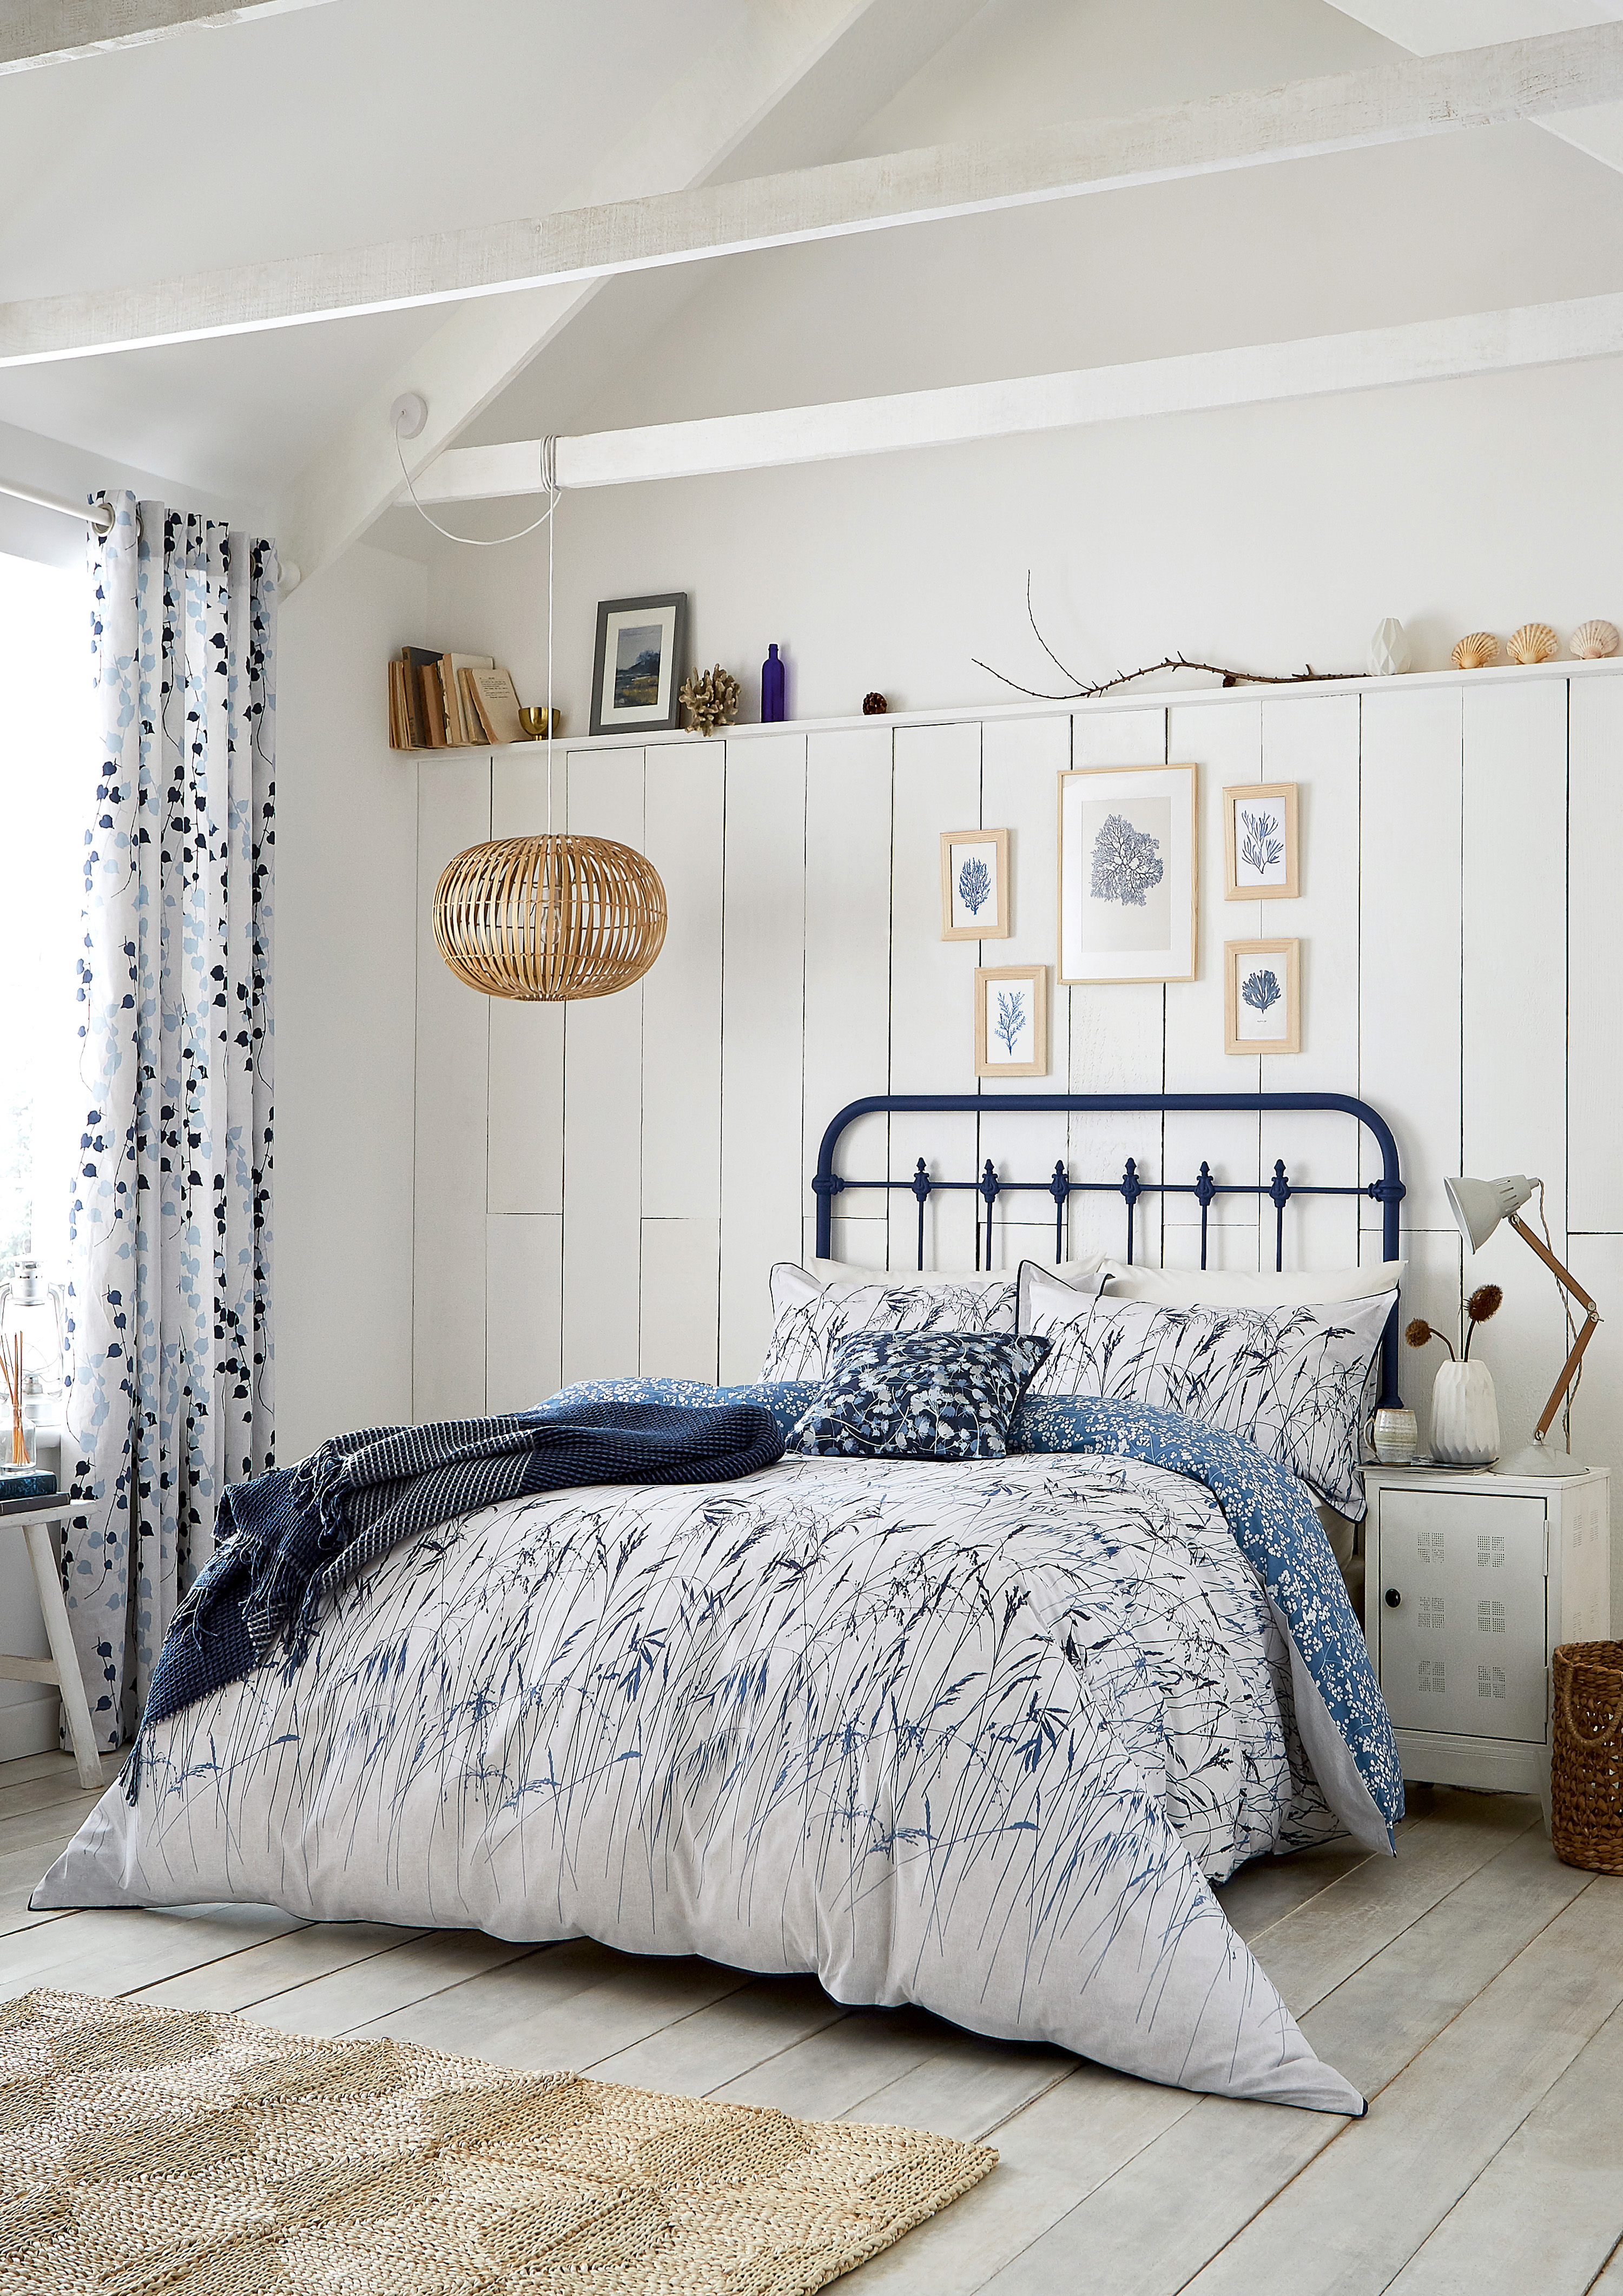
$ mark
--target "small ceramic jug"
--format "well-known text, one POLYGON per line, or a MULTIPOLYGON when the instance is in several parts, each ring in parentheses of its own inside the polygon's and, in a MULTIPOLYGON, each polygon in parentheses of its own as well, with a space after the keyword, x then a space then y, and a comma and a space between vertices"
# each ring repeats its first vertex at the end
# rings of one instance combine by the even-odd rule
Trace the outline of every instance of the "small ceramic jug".
POLYGON ((1478 1362, 1449 1362, 1439 1368, 1432 1394, 1431 1445, 1433 1457, 1449 1464, 1477 1466, 1489 1464, 1499 1456, 1500 1434, 1493 1381, 1486 1366, 1478 1362))
POLYGON ((1366 1429, 1369 1444, 1379 1464, 1401 1465, 1411 1464, 1416 1455, 1418 1433, 1415 1413, 1405 1406, 1379 1407, 1373 1414, 1366 1429))

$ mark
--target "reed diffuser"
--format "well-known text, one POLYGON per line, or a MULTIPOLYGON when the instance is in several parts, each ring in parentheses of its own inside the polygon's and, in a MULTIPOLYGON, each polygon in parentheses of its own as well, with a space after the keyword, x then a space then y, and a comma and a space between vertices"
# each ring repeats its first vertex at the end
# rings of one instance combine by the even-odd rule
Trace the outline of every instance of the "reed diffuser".
POLYGON ((0 1371, 11 1406, 12 1420, 10 1465, 26 1467, 29 1464, 23 1409, 22 1337, 19 1334, 10 1341, 0 1342, 0 1371))

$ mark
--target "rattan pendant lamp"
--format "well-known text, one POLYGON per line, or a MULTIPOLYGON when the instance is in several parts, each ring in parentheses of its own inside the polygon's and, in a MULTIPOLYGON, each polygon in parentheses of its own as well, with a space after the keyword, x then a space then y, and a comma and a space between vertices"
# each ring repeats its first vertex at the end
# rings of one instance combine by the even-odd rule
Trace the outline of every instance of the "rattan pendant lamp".
POLYGON ((652 864, 635 849, 609 839, 553 832, 551 792, 553 570, 553 514, 558 498, 549 439, 544 448, 543 479, 548 491, 547 735, 547 832, 483 843, 456 855, 442 873, 434 893, 433 926, 437 947, 451 972, 470 987, 489 996, 528 1001, 570 1001, 608 996, 634 984, 651 968, 660 952, 668 922, 663 883, 652 864))
POLYGON ((447 966, 467 985, 488 995, 530 1001, 564 1001, 607 996, 631 985, 650 969, 660 951, 667 926, 666 896, 652 863, 633 849, 605 838, 550 833, 507 838, 469 849, 448 864, 436 889, 433 920, 436 943, 447 966))

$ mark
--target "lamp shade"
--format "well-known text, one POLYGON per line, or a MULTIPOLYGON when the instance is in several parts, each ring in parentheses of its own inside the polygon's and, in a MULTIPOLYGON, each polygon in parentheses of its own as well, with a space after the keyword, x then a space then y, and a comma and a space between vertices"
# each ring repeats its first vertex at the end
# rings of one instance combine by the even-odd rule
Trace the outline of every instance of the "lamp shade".
POLYGON ((652 863, 634 849, 612 840, 578 835, 531 835, 500 840, 467 849, 447 865, 437 885, 432 915, 436 943, 447 966, 467 985, 487 995, 529 1001, 566 1001, 609 995, 634 983, 652 965, 662 946, 668 920, 664 885, 652 863))
POLYGON ((1504 1177, 1490 1181, 1462 1177, 1445 1180, 1446 1193, 1455 1222, 1471 1251, 1481 1249, 1502 1220, 1529 1201, 1539 1184, 1537 1179, 1521 1175, 1504 1177))

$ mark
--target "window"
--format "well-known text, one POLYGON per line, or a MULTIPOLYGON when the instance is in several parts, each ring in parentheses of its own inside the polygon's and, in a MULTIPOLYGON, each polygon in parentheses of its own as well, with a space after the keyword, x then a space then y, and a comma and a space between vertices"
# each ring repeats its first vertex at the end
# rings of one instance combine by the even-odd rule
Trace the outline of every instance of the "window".
POLYGON ((91 767, 90 646, 84 572, 0 554, 0 1281, 25 1257, 37 1258, 45 1282, 65 1281, 70 1188, 86 1106, 79 1083, 75 968, 80 917, 83 793, 91 767))

